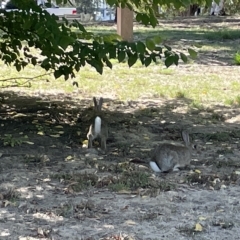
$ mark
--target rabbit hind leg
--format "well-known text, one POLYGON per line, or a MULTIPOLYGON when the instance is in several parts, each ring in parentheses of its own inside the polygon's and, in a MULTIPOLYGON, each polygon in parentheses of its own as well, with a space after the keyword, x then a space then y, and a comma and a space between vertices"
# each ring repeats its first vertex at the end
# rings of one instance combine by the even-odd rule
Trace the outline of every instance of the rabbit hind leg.
POLYGON ((106 151, 107 147, 106 146, 106 139, 107 138, 103 137, 101 139, 101 149, 105 151, 106 151))

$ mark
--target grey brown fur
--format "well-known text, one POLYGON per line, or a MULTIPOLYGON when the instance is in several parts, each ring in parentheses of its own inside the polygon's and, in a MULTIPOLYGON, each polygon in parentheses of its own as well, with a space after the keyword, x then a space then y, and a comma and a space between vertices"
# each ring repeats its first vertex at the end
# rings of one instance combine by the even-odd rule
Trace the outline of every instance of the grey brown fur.
POLYGON ((182 131, 182 137, 184 141, 185 146, 178 145, 169 143, 164 143, 157 145, 153 152, 150 163, 151 168, 154 170, 152 166, 155 165, 160 168, 160 172, 167 172, 172 170, 174 171, 178 171, 179 169, 184 167, 190 164, 193 145, 190 142, 189 138, 189 134, 185 131, 182 131))
POLYGON ((99 103, 97 103, 97 101, 95 97, 93 97, 94 106, 94 110, 92 122, 89 128, 89 130, 87 134, 88 142, 88 147, 91 148, 92 148, 93 140, 97 138, 101 139, 101 149, 105 151, 106 151, 107 147, 106 148, 106 143, 108 136, 108 127, 105 119, 103 115, 102 110, 103 98, 101 97, 99 101, 99 103), (96 133, 95 128, 95 121, 98 116, 101 120, 101 129, 100 133, 96 133))

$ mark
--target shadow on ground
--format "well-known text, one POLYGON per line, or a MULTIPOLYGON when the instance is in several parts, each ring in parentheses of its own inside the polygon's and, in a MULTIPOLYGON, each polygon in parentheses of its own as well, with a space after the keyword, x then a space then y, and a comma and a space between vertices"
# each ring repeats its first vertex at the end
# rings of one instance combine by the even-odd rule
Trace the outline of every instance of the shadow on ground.
MULTIPOLYGON (((0 185, 1 219, 10 219, 12 211, 16 217, 11 221, 5 221, 0 230, 11 240, 20 235, 18 226, 21 226, 21 235, 49 239, 54 236, 60 239, 71 239, 74 234, 80 239, 86 239, 93 234, 96 238, 90 239, 115 239, 119 234, 115 227, 130 218, 137 222, 148 225, 151 221, 158 221, 162 213, 167 214, 166 210, 151 210, 160 193, 169 192, 169 196, 176 190, 189 188, 200 191, 221 190, 230 185, 239 185, 238 171, 240 164, 238 159, 240 131, 239 122, 239 108, 235 109, 219 106, 207 109, 191 107, 191 99, 176 99, 165 101, 159 99, 124 102, 105 99, 104 106, 104 112, 109 123, 110 131, 107 154, 102 154, 97 150, 98 145, 97 141, 92 151, 82 147, 86 139, 92 108, 91 99, 76 100, 64 95, 46 96, 43 99, 17 95, 11 92, 5 92, 1 96, 0 120, 1 128, 1 149, 0 168, 1 174, 0 185), (192 139, 198 146, 198 150, 193 155, 192 167, 178 173, 163 174, 159 176, 154 176, 144 161, 148 160, 152 148, 162 140, 181 141, 179 132, 183 129, 187 129, 192 139), (136 209, 142 206, 141 198, 135 199, 136 196, 147 197, 149 202, 145 202, 146 212, 137 214, 136 209), (91 229, 93 218, 101 229, 91 229), (132 198, 130 205, 123 204, 127 201, 124 196, 132 198), (106 232, 104 223, 112 226, 106 232), (124 208, 130 208, 126 214, 124 208), (119 209, 112 211, 111 207, 119 209), (113 207, 113 203, 119 204, 113 207)), ((179 237, 195 235, 194 221, 190 220, 191 226, 184 224, 176 230, 179 237)), ((133 234, 133 239, 141 239, 135 227, 134 234, 127 227, 121 226, 127 237, 133 234)), ((161 200, 167 211, 172 211, 175 205, 170 207, 168 197, 161 200)), ((146 233, 155 238, 160 234, 151 232, 146 233)), ((230 230, 233 226, 231 221, 231 225, 227 226, 230 230)), ((167 232, 169 236, 174 233, 167 232)), ((179 197, 184 201, 184 196, 179 197)), ((181 216, 177 215, 180 222, 181 216)))

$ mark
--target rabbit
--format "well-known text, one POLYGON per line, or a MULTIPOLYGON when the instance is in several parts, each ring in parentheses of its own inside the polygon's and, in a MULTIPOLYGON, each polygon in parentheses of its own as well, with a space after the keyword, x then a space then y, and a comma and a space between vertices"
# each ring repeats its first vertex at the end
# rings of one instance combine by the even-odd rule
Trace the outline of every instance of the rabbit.
POLYGON ((196 146, 191 144, 189 139, 189 135, 186 131, 182 131, 182 137, 184 141, 185 145, 186 146, 177 145, 169 143, 163 143, 155 147, 151 159, 149 163, 152 170, 159 173, 161 172, 178 171, 186 166, 190 164, 191 158, 192 148, 196 148, 196 146))
POLYGON ((101 139, 101 149, 105 151, 106 151, 106 143, 108 136, 108 128, 107 124, 103 118, 102 116, 102 112, 101 111, 103 102, 103 98, 101 97, 98 104, 96 99, 97 98, 93 97, 94 107, 94 116, 92 122, 92 123, 89 128, 89 130, 87 134, 88 142, 88 148, 92 148, 92 143, 94 139, 99 138, 101 139))

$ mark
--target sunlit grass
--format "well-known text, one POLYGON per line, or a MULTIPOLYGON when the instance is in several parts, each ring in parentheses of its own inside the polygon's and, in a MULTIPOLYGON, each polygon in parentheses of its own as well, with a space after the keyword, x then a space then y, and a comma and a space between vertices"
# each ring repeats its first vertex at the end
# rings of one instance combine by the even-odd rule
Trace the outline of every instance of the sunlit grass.
MULTIPOLYGON (((198 65, 197 61, 191 61, 187 64, 180 63, 180 66, 173 66, 167 69, 162 62, 153 63, 148 67, 142 66, 141 62, 137 61, 133 67, 129 68, 126 63, 118 63, 117 60, 111 60, 113 64, 113 70, 105 68, 102 75, 98 74, 94 68, 87 66, 81 69, 79 73, 76 73, 76 79, 66 81, 62 78, 56 80, 51 76, 43 76, 40 78, 32 81, 28 88, 23 89, 25 92, 32 93, 41 91, 50 92, 65 92, 70 94, 74 92, 76 97, 91 97, 94 95, 124 100, 135 100, 141 98, 165 98, 188 99, 193 108, 202 108, 203 104, 216 103, 222 103, 227 105, 240 104, 239 91, 240 93, 240 81, 238 78, 240 70, 236 67, 227 67, 219 65, 198 65), (72 85, 72 81, 78 82, 78 88, 72 85)), ((237 45, 217 41, 222 39, 231 40, 240 37, 238 30, 221 30, 219 35, 217 29, 213 30, 205 28, 196 27, 184 29, 172 28, 169 25, 163 28, 159 27, 154 29, 140 26, 135 27, 134 31, 135 39, 142 40, 152 36, 161 36, 163 40, 170 39, 175 39, 175 44, 179 44, 179 40, 182 38, 190 40, 199 39, 203 40, 203 46, 200 50, 202 58, 205 53, 210 53, 219 51, 228 53, 233 51, 237 52, 237 45), (216 41, 209 42, 209 39, 216 41)), ((24 82, 24 78, 36 76, 46 73, 41 68, 28 66, 24 71, 19 73, 13 68, 8 67, 2 64, 2 70, 0 74, 0 79, 20 77, 16 82, 20 83, 24 82)), ((116 33, 116 26, 112 27, 87 27, 87 29, 95 33, 116 33)), ((175 49, 178 51, 186 51, 186 47, 182 43, 182 49, 175 49)), ((2 85, 6 86, 7 82, 2 85)))
POLYGON ((234 54, 234 58, 232 59, 234 59, 234 63, 237 65, 240 65, 240 53, 238 52, 234 54))
MULTIPOLYGON (((168 69, 162 65, 151 64, 148 68, 137 66, 129 69, 125 64, 115 64, 112 70, 106 68, 101 76, 94 69, 88 66, 77 73, 75 81, 79 84, 78 88, 72 85, 72 80, 66 81, 62 79, 55 80, 52 76, 45 76, 40 80, 32 81, 30 88, 24 90, 28 92, 45 91, 60 91, 70 93, 74 91, 79 91, 79 98, 82 95, 87 96, 100 95, 104 97, 111 97, 124 100, 128 99, 135 100, 139 98, 154 98, 158 97, 173 98, 183 98, 190 99, 196 103, 203 104, 211 102, 220 102, 226 104, 231 103, 230 98, 234 103, 239 102, 238 97, 240 90, 240 83, 236 78, 239 74, 239 70, 222 73, 218 75, 215 71, 213 74, 213 68, 204 67, 196 73, 195 70, 196 66, 193 65, 186 71, 183 66, 179 67, 172 67, 168 69), (231 98, 229 97, 230 92, 231 98)), ((19 77, 39 75, 45 73, 39 68, 34 68, 28 67, 23 72, 19 73, 14 69, 3 66, 3 70, 0 75, 1 79, 5 78, 7 72, 9 77, 19 77)), ((219 71, 222 68, 218 67, 219 71)))

